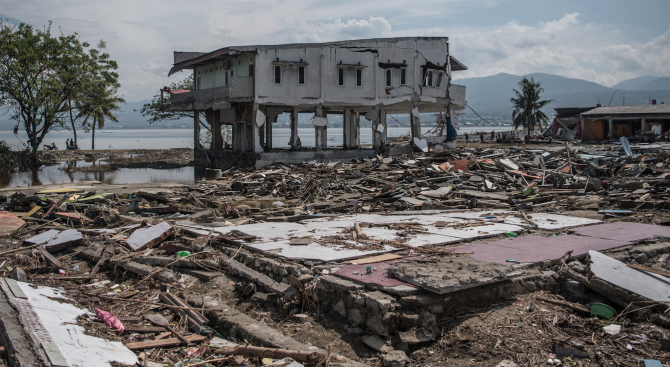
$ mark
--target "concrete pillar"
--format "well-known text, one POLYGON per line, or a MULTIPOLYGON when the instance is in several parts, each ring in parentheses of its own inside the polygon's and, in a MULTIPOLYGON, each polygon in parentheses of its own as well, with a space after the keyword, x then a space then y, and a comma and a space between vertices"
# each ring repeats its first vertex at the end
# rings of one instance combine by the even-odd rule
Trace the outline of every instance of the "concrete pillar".
POLYGON ((289 144, 290 144, 292 150, 296 149, 297 147, 298 135, 298 110, 295 106, 291 112, 291 135, 289 144))
MULTIPOLYGON (((276 114, 274 119, 266 113, 265 135, 265 144, 266 150, 272 150, 272 124, 276 118, 276 114)), ((267 108, 266 111, 267 113, 267 108)))
MULTIPOLYGON (((322 136, 324 131, 323 132, 323 127, 319 126, 314 126, 315 132, 315 145, 316 151, 320 151, 322 150, 324 145, 323 142, 322 136)), ((317 105, 315 112, 315 117, 323 117, 323 109, 321 105, 317 105)))
POLYGON ((374 150, 378 150, 382 144, 381 139, 382 134, 379 131, 379 127, 381 119, 380 112, 380 108, 378 105, 373 108, 376 112, 377 117, 376 120, 372 121, 372 127, 373 145, 374 150))
POLYGON ((611 118, 609 119, 608 119, 609 137, 612 139, 614 139, 613 124, 613 119, 611 118))
POLYGON ((349 134, 351 119, 351 114, 349 110, 344 108, 343 113, 343 149, 348 149, 349 147, 349 134))
POLYGON ((586 135, 585 121, 584 117, 580 117, 580 126, 581 136, 581 140, 583 143, 586 139, 587 133, 586 135))
MULTIPOLYGON (((328 147, 328 127, 327 125, 322 127, 322 132, 321 136, 322 140, 322 146, 324 149, 328 147)), ((323 117, 326 117, 327 119, 327 113, 323 113, 323 117)))
POLYGON ((411 135, 412 141, 414 137, 416 137, 421 138, 422 134, 421 133, 421 128, 419 114, 415 111, 418 111, 417 106, 417 104, 414 100, 412 103, 412 110, 410 111, 411 119, 410 118, 411 123, 410 132, 411 130, 411 135))
POLYGON ((360 112, 356 111, 354 115, 353 128, 352 134, 353 142, 352 141, 353 148, 357 148, 356 149, 360 148, 360 112))
POLYGON ((382 133, 381 134, 381 142, 384 146, 387 142, 388 133, 387 118, 386 110, 383 107, 380 111, 380 123, 383 127, 384 129, 382 133))
POLYGON ((260 111, 262 113, 258 104, 254 102, 252 112, 249 119, 251 131, 252 144, 251 148, 254 153, 259 153, 263 152, 262 144, 260 135, 262 131, 262 125, 258 126, 257 120, 260 111))
POLYGON ((198 110, 194 110, 194 151, 198 149, 199 149, 200 128, 199 121, 199 112, 198 110))
POLYGON ((641 119, 641 132, 643 135, 646 131, 646 120, 644 116, 641 119))

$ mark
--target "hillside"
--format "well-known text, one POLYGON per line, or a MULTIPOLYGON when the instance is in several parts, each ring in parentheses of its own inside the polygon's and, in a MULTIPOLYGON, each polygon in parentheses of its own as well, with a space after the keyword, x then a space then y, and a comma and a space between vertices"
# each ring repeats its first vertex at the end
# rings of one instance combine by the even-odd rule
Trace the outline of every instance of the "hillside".
MULTIPOLYGON (((611 105, 623 105, 633 105, 648 104, 650 97, 658 102, 670 103, 670 84, 668 78, 642 77, 621 82, 617 85, 637 86, 644 89, 620 91, 614 93, 618 88, 609 88, 596 83, 574 78, 568 78, 556 75, 537 73, 520 76, 503 73, 487 77, 458 79, 453 83, 466 86, 466 98, 468 105, 474 109, 482 116, 499 117, 511 117, 511 105, 510 98, 514 97, 513 89, 519 89, 518 83, 523 77, 532 78, 544 88, 542 98, 554 100, 543 110, 549 115, 553 115, 553 108, 560 107, 582 107, 595 106, 598 102, 606 106, 611 101, 611 105)), ((475 117, 474 113, 466 108, 465 117, 475 117)))

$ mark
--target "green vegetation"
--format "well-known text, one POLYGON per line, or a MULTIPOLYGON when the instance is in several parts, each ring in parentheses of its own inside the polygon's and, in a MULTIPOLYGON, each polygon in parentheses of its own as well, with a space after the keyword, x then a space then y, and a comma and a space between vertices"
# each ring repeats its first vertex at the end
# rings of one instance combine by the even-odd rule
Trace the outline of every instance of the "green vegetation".
POLYGON ((524 77, 519 83, 521 91, 513 90, 517 98, 510 98, 514 108, 512 116, 514 128, 518 129, 521 127, 527 131, 525 140, 529 142, 531 132, 540 127, 546 126, 549 119, 545 113, 540 110, 545 106, 553 101, 551 100, 544 100, 540 101, 540 93, 544 91, 539 82, 536 83, 533 78, 529 79, 524 77))
POLYGON ((29 145, 35 154, 47 133, 57 127, 71 128, 65 125, 68 118, 76 137, 76 125, 80 126, 86 130, 92 129, 95 123, 104 124, 104 116, 111 118, 122 100, 116 95, 120 86, 117 72, 118 64, 102 51, 105 47, 104 41, 100 41, 95 49, 86 42, 81 42, 77 33, 68 36, 62 35, 55 37, 51 35, 51 23, 42 31, 24 23, 17 25, 0 22, 0 107, 8 113, 17 123, 14 129, 16 134, 22 124, 29 138, 29 145))
MULTIPOLYGON (((195 116, 193 111, 169 111, 170 97, 169 93, 164 93, 161 98, 161 94, 156 94, 150 103, 145 104, 140 111, 143 116, 147 117, 150 124, 157 122, 181 120, 187 118, 193 121, 195 116)), ((220 138, 218 142, 229 143, 232 141, 231 127, 226 125, 222 127, 218 124, 217 126, 209 126, 202 121, 206 121, 206 115, 205 111, 199 111, 199 120, 200 124, 207 132, 205 139, 205 144, 211 145, 213 140, 212 137, 213 130, 222 135, 222 141, 220 138)), ((193 76, 191 75, 182 80, 177 82, 173 82, 168 88, 172 90, 193 90, 193 76)), ((222 148, 218 146, 218 151, 222 148)), ((213 149, 216 147, 210 147, 213 149)))

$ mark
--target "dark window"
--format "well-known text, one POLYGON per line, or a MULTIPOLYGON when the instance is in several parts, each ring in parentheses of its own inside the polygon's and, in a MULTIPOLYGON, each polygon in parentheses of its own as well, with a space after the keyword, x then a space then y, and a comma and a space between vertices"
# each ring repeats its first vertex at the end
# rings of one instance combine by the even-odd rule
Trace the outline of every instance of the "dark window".
POLYGON ((432 86, 433 82, 433 72, 428 70, 426 78, 426 82, 425 85, 428 86, 432 86))
POLYGON ((443 73, 441 71, 438 75, 436 83, 436 86, 438 89, 441 85, 442 77, 443 77, 443 73))
POLYGON ((361 85, 362 87, 362 71, 361 69, 357 69, 356 72, 356 86, 360 87, 361 85))
POLYGON ((226 71, 225 76, 225 85, 228 85, 228 71, 226 71))
POLYGON ((305 68, 303 67, 299 67, 298 70, 298 84, 300 85, 304 85, 305 83, 305 68))
POLYGON ((199 77, 198 76, 197 81, 196 89, 200 89, 201 87, 201 77, 199 77))
POLYGON ((393 70, 389 69, 387 70, 386 71, 386 86, 389 87, 392 85, 392 71, 393 70))
POLYGON ((233 69, 231 69, 230 71, 230 75, 232 78, 233 74, 233 69))
POLYGON ((338 68, 338 86, 344 86, 344 69, 340 68, 339 70, 338 68))
POLYGON ((281 66, 277 65, 274 68, 274 83, 276 84, 280 84, 281 82, 281 66))
POLYGON ((249 76, 254 76, 254 65, 252 64, 250 65, 248 65, 249 76))
POLYGON ((406 85, 406 69, 402 68, 404 69, 401 69, 401 73, 400 82, 401 85, 406 85))

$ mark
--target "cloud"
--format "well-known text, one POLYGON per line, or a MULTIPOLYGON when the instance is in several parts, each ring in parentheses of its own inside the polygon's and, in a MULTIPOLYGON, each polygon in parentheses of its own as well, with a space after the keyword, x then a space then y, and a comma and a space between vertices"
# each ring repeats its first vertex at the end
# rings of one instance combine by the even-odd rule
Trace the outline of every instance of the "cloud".
POLYGON ((319 42, 349 39, 374 38, 385 37, 391 34, 391 23, 383 17, 371 17, 367 20, 363 19, 359 20, 355 19, 350 19, 344 22, 340 18, 330 23, 302 23, 296 31, 292 32, 289 38, 290 42, 304 43, 305 42, 319 42))

